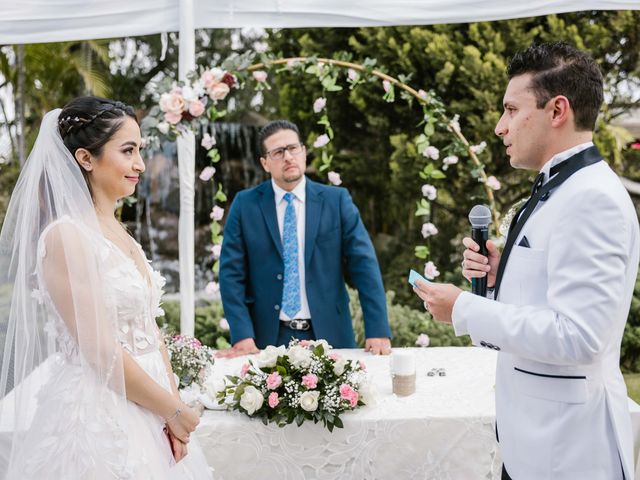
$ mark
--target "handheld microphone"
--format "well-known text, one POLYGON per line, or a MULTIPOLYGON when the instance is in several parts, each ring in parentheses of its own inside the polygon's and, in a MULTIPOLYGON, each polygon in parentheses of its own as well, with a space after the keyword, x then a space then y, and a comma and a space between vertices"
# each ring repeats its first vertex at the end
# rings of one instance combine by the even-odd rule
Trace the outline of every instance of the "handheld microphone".
MULTIPOLYGON (((491 211, 486 205, 475 205, 471 210, 468 217, 472 227, 472 239, 480 246, 478 253, 487 257, 488 253, 486 246, 486 242, 488 239, 488 227, 491 221, 491 211)), ((486 296, 487 288, 487 276, 480 278, 472 278, 472 293, 481 296, 486 296)))

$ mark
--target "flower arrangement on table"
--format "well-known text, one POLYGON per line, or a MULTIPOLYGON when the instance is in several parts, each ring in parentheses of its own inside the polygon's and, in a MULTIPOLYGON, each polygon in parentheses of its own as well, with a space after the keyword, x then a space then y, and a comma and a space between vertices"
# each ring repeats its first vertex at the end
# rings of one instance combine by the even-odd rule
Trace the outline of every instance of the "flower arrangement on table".
POLYGON ((250 360, 243 366, 239 376, 226 376, 225 386, 218 394, 218 402, 233 410, 237 410, 250 416, 261 418, 264 424, 274 423, 281 427, 294 422, 299 426, 309 419, 316 423, 321 422, 331 432, 334 427, 343 428, 343 423, 339 416, 344 412, 354 410, 371 401, 371 388, 367 380, 366 367, 362 361, 349 360, 334 352, 326 341, 292 340, 288 348, 269 346, 255 357, 255 361, 250 360))
POLYGON ((184 335, 167 336, 165 338, 165 342, 174 374, 178 377, 178 388, 182 389, 190 387, 193 384, 197 384, 198 388, 203 386, 207 376, 209 367, 213 366, 214 360, 214 353, 212 349, 202 344, 197 338, 184 335))

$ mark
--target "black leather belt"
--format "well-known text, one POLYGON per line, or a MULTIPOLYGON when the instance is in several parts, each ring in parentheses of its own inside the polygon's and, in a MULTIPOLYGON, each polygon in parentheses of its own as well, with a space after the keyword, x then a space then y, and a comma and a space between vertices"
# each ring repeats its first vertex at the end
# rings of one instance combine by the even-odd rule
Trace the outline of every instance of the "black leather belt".
POLYGON ((279 320, 284 326, 293 330, 297 330, 304 331, 309 330, 311 327, 310 319, 294 319, 290 320, 279 320))

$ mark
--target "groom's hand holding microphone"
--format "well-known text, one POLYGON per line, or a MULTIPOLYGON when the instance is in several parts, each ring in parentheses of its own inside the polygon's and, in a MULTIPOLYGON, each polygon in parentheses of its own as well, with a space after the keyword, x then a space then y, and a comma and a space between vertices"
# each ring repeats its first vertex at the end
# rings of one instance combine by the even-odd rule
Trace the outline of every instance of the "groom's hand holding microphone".
MULTIPOLYGON (((472 209, 469 216, 472 226, 472 237, 464 237, 463 242, 465 249, 463 253, 462 272, 463 276, 472 282, 472 292, 485 297, 487 288, 494 288, 500 258, 500 254, 494 242, 487 239, 488 226, 491 219, 489 208, 482 206, 477 206, 472 209)), ((447 323, 452 323, 452 312, 454 303, 462 290, 451 284, 440 284, 417 280, 413 289, 423 301, 425 307, 436 321, 447 323)))

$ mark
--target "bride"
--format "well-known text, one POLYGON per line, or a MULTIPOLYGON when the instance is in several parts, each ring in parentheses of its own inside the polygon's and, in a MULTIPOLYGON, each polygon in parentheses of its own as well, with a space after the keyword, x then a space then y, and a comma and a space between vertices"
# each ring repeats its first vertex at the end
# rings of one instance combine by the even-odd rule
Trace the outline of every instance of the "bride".
POLYGON ((113 215, 117 200, 132 194, 145 167, 140 154, 141 134, 133 109, 119 102, 95 97, 81 97, 45 115, 35 145, 15 187, 0 236, 0 340, 4 340, 0 370, 0 416, 3 429, 0 444, 0 478, 25 480, 30 479, 211 479, 210 470, 198 446, 189 437, 199 422, 197 414, 180 400, 165 347, 156 324, 164 279, 150 266, 142 250, 113 215))

